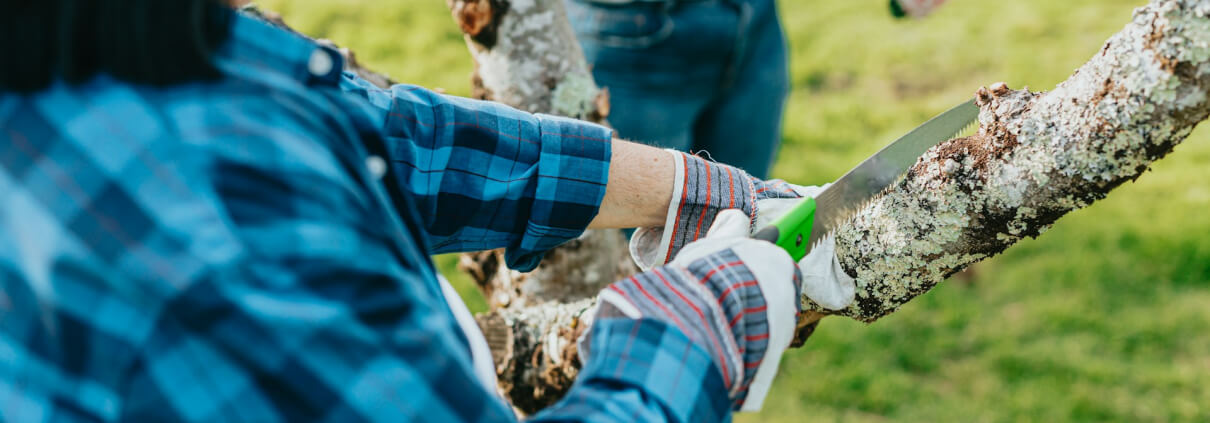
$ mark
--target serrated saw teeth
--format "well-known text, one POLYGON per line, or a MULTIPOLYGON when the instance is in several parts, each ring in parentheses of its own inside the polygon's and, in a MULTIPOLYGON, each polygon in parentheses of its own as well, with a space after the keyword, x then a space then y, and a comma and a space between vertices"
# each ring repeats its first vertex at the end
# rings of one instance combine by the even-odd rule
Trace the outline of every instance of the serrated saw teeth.
POLYGON ((903 180, 907 171, 918 162, 921 156, 930 149, 957 136, 970 129, 977 121, 979 109, 972 100, 968 100, 933 118, 904 135, 862 162, 834 182, 815 197, 816 205, 808 245, 811 249, 820 239, 833 234, 840 225, 848 223, 856 214, 884 195, 897 183, 903 180))
POLYGON ((949 136, 946 141, 950 141, 956 139, 960 135, 964 133, 977 126, 978 122, 977 119, 972 121, 963 127, 953 134, 949 136))

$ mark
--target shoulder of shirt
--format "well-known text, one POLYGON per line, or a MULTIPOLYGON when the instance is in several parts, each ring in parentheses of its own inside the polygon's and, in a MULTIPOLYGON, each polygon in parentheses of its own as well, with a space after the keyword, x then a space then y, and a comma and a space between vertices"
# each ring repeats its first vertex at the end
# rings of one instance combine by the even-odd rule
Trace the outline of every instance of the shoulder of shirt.
POLYGON ((292 86, 299 88, 318 86, 337 87, 340 82, 345 60, 338 52, 303 36, 243 12, 237 12, 231 27, 231 37, 216 54, 215 63, 227 77, 252 80, 280 88, 292 86))

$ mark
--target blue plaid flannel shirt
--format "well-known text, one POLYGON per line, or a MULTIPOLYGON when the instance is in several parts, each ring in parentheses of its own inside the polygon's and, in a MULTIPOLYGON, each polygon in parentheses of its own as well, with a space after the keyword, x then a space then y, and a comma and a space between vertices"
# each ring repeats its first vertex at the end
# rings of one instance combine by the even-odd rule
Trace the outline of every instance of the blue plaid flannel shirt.
MULTIPOLYGON (((513 267, 532 268, 545 250, 579 234, 597 212, 607 176, 610 132, 606 128, 553 117, 528 115, 499 105, 443 96, 410 85, 381 90, 342 72, 339 56, 306 40, 242 16, 217 60, 223 80, 161 88, 133 86, 102 76, 80 86, 57 85, 31 96, 0 92, 0 362, 0 421, 514 421, 509 405, 473 378, 469 348, 441 294, 429 253, 506 247, 513 267)), ((608 319, 597 323, 590 334, 596 352, 565 399, 534 419, 557 421, 705 421, 729 419, 725 388, 710 358, 680 331, 651 320, 608 319)))

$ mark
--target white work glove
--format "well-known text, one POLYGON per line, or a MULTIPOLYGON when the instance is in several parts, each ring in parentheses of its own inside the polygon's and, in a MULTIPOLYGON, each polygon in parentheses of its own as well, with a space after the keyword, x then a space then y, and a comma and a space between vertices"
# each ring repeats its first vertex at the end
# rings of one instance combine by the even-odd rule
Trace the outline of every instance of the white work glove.
MULTIPOLYGON (((685 332, 690 339, 710 353, 723 377, 734 409, 745 411, 759 410, 776 374, 780 359, 794 338, 800 302, 798 269, 787 252, 773 244, 750 237, 751 220, 742 210, 730 209, 719 212, 704 237, 686 245, 670 263, 615 283, 601 291, 594 323, 608 318, 651 319, 663 321, 685 332)), ((584 360, 591 360, 593 356, 591 339, 583 338, 580 344, 584 360)))
MULTIPOLYGON (((630 250, 633 260, 644 270, 667 263, 676 257, 682 246, 705 234, 703 228, 709 228, 718 213, 725 209, 739 209, 751 216, 749 234, 753 234, 799 203, 805 195, 812 197, 822 191, 823 187, 806 187, 794 185, 778 180, 762 181, 737 168, 704 160, 698 157, 668 150, 675 158, 674 191, 664 228, 641 228, 631 237, 630 250)), ((804 278, 802 290, 812 301, 827 310, 840 310, 851 304, 855 296, 855 281, 843 270, 835 256, 834 239, 824 238, 798 263, 804 278)))
POLYGON ((718 214, 706 238, 691 243, 682 249, 670 265, 687 264, 726 248, 731 248, 754 276, 766 301, 766 315, 769 333, 768 346, 755 374, 752 378, 740 411, 759 411, 776 375, 782 354, 794 339, 800 303, 798 299, 800 291, 794 287, 795 276, 788 264, 791 260, 789 254, 775 245, 751 238, 751 220, 742 210, 728 209, 718 214))
MULTIPOLYGON (((803 276, 803 293, 818 305, 828 310, 839 310, 849 306, 855 298, 855 280, 846 273, 836 257, 834 236, 828 235, 820 240, 798 264, 803 276)), ((758 230, 767 226, 801 202, 803 198, 771 198, 757 201, 757 216, 754 228, 758 230)), ((801 196, 814 198, 828 186, 801 186, 783 183, 801 196)))

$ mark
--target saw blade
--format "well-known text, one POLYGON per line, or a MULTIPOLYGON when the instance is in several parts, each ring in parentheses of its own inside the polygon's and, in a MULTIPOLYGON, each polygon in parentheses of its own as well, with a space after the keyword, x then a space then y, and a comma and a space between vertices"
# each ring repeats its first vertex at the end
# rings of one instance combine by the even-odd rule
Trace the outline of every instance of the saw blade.
POLYGON ((958 135, 970 127, 977 120, 979 109, 972 99, 956 106, 919 126, 888 145, 855 167, 815 197, 817 205, 808 245, 808 249, 813 247, 819 240, 832 233, 839 225, 844 223, 901 177, 927 150, 958 135))

